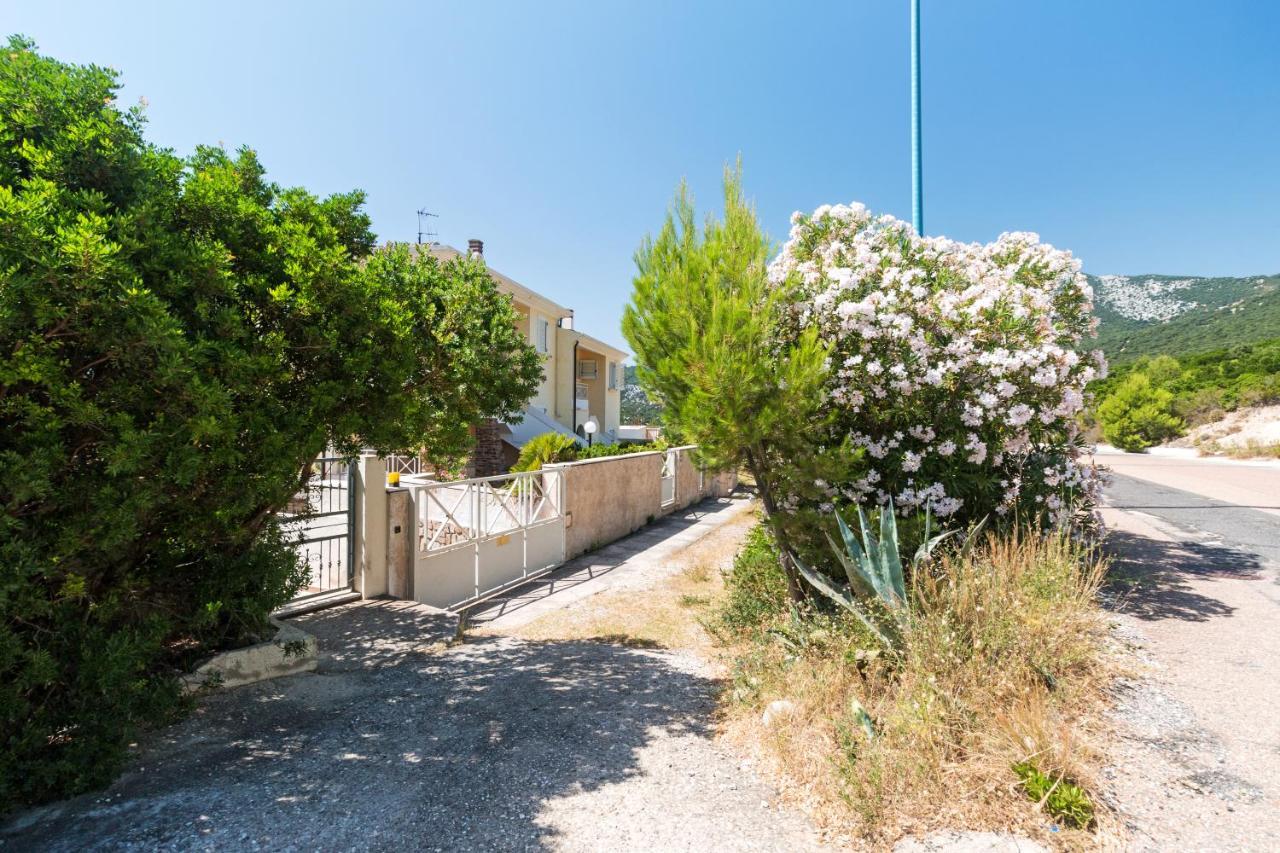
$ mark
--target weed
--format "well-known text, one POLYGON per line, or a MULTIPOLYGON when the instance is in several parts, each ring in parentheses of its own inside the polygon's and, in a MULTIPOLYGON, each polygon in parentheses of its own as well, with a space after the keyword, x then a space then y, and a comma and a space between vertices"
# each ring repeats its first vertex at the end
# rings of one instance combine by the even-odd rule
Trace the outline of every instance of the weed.
POLYGON ((1013 770, 1019 778, 1028 796, 1039 804, 1051 815, 1076 828, 1086 829, 1094 822, 1094 807, 1091 799, 1082 787, 1061 777, 1054 779, 1039 770, 1033 762, 1029 760, 1014 765, 1013 770))
POLYGON ((788 600, 785 578, 778 563, 776 550, 769 532, 762 524, 751 531, 725 577, 729 598, 719 615, 719 620, 726 629, 733 631, 760 627, 786 608, 788 600))

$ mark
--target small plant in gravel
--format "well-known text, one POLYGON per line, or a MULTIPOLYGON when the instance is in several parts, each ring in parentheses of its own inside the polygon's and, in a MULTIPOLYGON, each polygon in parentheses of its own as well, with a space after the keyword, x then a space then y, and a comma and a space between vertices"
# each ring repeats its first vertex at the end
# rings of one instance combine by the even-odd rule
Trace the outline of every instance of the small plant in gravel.
POLYGON ((1085 829, 1092 825, 1094 818, 1094 805, 1086 791, 1080 786, 1061 777, 1054 778, 1039 770, 1033 761, 1027 760, 1014 765, 1014 770, 1029 798, 1041 805, 1046 812, 1070 826, 1080 829, 1085 829))

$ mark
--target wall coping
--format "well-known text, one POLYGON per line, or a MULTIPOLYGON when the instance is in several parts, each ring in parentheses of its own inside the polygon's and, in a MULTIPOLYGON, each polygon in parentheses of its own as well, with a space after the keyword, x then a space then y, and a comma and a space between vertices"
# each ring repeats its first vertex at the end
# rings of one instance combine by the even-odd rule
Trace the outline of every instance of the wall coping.
POLYGON ((566 462, 544 464, 541 468, 558 470, 571 467, 631 458, 638 458, 648 456, 660 456, 673 451, 685 451, 697 449, 697 445, 681 445, 683 446, 671 447, 664 451, 654 450, 620 454, 566 462))

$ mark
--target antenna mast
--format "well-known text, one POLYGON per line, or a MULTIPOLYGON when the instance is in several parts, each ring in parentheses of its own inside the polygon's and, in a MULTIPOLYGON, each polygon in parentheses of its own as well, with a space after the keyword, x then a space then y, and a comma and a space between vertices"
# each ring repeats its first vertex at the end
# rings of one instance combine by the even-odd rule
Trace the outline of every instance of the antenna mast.
POLYGON ((424 237, 430 238, 434 238, 438 236, 437 232, 430 230, 430 218, 434 217, 438 219, 439 215, 428 211, 424 209, 417 210, 418 224, 417 243, 422 245, 424 237))

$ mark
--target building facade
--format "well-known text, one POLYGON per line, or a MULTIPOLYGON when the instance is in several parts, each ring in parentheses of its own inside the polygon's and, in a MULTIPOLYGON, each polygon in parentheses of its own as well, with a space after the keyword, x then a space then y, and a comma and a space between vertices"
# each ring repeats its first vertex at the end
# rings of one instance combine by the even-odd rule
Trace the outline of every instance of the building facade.
MULTIPOLYGON (((519 315, 518 326, 543 360, 543 378, 520 423, 484 425, 476 435, 482 445, 493 440, 485 437, 492 431, 505 446, 502 454, 508 465, 518 456, 519 448, 533 436, 551 431, 572 435, 585 445, 589 434, 588 423, 595 425, 593 440, 613 444, 619 437, 621 393, 625 379, 623 364, 628 354, 573 327, 573 312, 489 266, 489 273, 500 291, 509 294, 519 315)), ((440 244, 421 247, 443 261, 463 256, 460 250, 440 244)), ((476 456, 484 456, 484 469, 493 468, 494 447, 478 447, 476 456)), ((469 240, 468 254, 483 258, 483 241, 469 240)), ((476 469, 475 474, 498 473, 476 469)))

